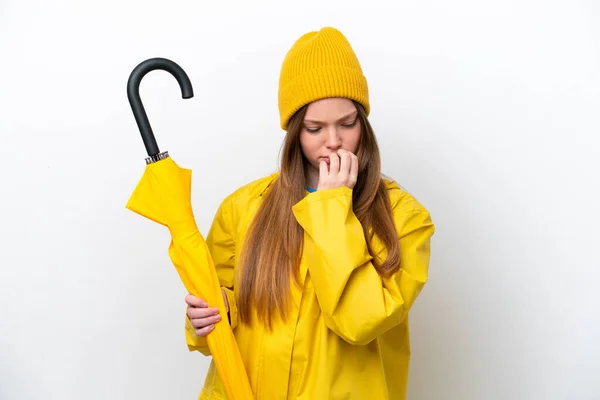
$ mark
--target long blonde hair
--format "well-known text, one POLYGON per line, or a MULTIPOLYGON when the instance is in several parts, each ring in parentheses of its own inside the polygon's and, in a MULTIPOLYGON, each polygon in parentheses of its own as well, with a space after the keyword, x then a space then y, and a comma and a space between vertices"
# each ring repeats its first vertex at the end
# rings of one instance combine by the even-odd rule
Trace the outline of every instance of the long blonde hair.
MULTIPOLYGON (((271 328, 275 312, 279 312, 281 318, 285 319, 289 305, 291 280, 299 284, 298 273, 303 243, 303 230, 292 213, 292 207, 305 196, 306 179, 305 172, 305 160, 299 140, 307 105, 291 118, 282 150, 280 172, 277 178, 267 193, 250 226, 246 236, 239 265, 239 281, 236 289, 238 314, 242 322, 249 323, 254 307, 261 322, 271 328)), ((357 182, 353 189, 353 210, 363 227, 369 251, 373 254, 371 245, 372 235, 376 235, 387 249, 387 258, 381 262, 374 256, 374 266, 380 275, 389 276, 399 269, 400 259, 398 240, 387 190, 381 176, 380 153, 376 139, 363 107, 355 101, 361 126, 361 135, 357 153, 359 161, 359 172, 357 182)))

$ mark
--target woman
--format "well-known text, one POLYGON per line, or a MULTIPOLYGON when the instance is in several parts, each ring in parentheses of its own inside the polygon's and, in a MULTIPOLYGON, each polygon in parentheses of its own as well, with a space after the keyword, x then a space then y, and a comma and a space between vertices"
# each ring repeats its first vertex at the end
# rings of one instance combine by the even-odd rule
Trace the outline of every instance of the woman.
MULTIPOLYGON (((435 230, 428 212, 417 200, 392 181, 381 177, 379 152, 372 128, 367 118, 370 109, 367 83, 353 49, 341 32, 331 27, 315 32, 309 32, 297 40, 286 56, 281 69, 279 93, 280 124, 286 133, 280 171, 241 187, 223 201, 206 238, 216 266, 228 309, 227 317, 232 327, 257 399, 405 399, 410 355, 408 312, 427 280, 431 237, 435 230)), ((210 355, 205 338, 221 320, 217 310, 199 298, 187 295, 186 339, 189 348, 210 355)), ((199 399, 223 399, 227 396, 212 363, 199 399)))

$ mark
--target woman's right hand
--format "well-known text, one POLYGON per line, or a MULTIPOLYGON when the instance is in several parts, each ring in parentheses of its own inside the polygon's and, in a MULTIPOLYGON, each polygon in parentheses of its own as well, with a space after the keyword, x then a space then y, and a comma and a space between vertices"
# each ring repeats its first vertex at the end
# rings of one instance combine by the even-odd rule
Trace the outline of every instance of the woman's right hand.
POLYGON ((217 307, 209 308, 207 302, 190 294, 188 294, 185 299, 188 306, 187 314, 195 330, 196 335, 199 336, 204 337, 214 330, 215 324, 222 320, 217 307))

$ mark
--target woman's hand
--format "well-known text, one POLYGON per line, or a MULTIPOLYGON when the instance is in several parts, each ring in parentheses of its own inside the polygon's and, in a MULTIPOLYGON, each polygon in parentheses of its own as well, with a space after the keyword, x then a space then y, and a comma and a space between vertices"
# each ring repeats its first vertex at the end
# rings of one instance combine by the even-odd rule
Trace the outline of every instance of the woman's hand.
MULTIPOLYGON (((205 300, 201 299, 190 294, 185 297, 185 301, 188 305, 187 314, 195 330, 196 335, 204 337, 214 330, 215 324, 222 320, 221 319, 218 308, 214 307, 209 308, 205 300)), ((227 312, 229 312, 229 308, 225 292, 222 290, 227 312)))
POLYGON ((329 169, 326 162, 326 161, 321 160, 319 179, 317 190, 322 190, 346 186, 352 189, 356 183, 358 172, 358 159, 356 155, 345 150, 340 149, 337 152, 330 155, 329 169))

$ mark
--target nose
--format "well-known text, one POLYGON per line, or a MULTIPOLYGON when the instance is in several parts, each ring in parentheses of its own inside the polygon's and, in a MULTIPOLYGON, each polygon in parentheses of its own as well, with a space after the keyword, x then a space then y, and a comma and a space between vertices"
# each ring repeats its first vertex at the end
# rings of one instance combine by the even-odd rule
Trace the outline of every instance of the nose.
POLYGON ((341 140, 339 133, 335 127, 330 127, 327 132, 326 143, 327 148, 334 150, 336 150, 340 148, 342 143, 341 140))

